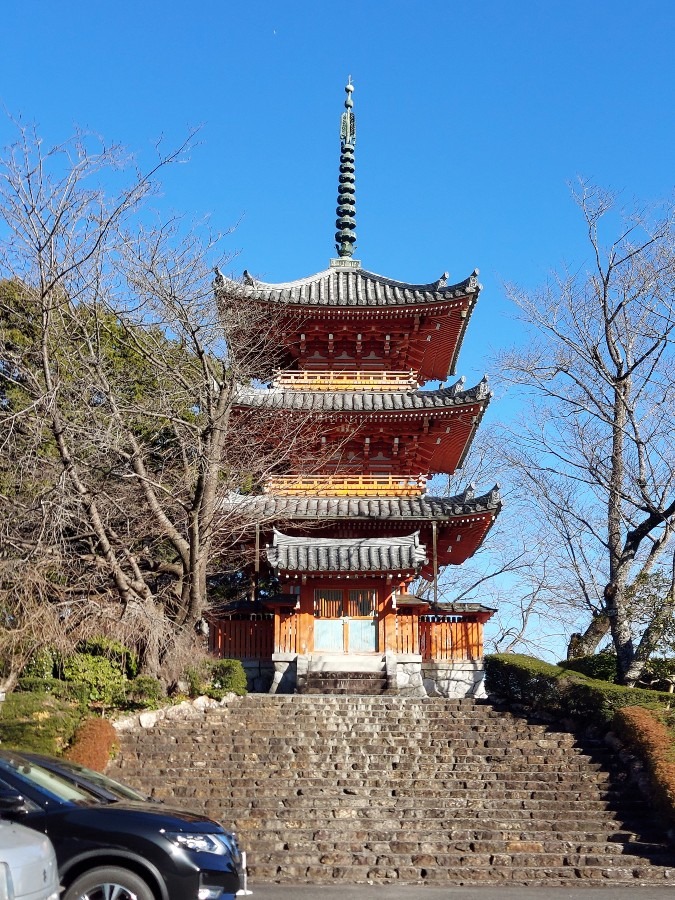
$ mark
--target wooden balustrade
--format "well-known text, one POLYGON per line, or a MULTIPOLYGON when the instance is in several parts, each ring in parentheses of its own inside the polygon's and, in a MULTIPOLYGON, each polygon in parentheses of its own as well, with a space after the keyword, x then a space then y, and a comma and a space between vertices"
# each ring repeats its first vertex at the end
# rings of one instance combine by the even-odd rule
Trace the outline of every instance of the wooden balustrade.
POLYGON ((381 497, 398 497, 421 496, 426 488, 426 476, 413 477, 392 475, 386 476, 369 476, 365 475, 343 476, 329 475, 306 476, 290 475, 269 477, 265 485, 264 492, 280 496, 381 497))
POLYGON ((419 634, 416 615, 396 615, 396 653, 407 654, 415 654, 419 653, 419 634))
MULTIPOLYGON (((276 616, 267 614, 248 617, 243 614, 213 622, 210 627, 209 651, 218 657, 238 659, 253 658, 271 660, 273 653, 299 653, 299 617, 293 612, 281 612, 276 616)), ((483 656, 483 625, 480 621, 458 616, 447 617, 419 616, 404 613, 396 616, 395 652, 399 654, 420 654, 424 660, 474 660, 483 656)))
POLYGON ((280 612, 275 621, 275 652, 286 653, 297 653, 299 645, 299 617, 293 612, 280 612))
POLYGON ((209 637, 209 651, 221 658, 238 659, 252 658, 265 659, 271 659, 274 648, 274 618, 272 614, 259 615, 255 618, 242 614, 235 617, 224 619, 211 623, 209 637))
POLYGON ((371 372, 362 371, 344 372, 325 371, 317 372, 304 370, 296 372, 278 372, 275 376, 273 382, 274 387, 302 391, 360 391, 365 390, 381 392, 386 391, 408 391, 416 389, 418 385, 415 373, 411 371, 393 371, 371 372))
POLYGON ((424 660, 474 660, 483 657, 483 624, 479 621, 461 617, 441 617, 421 616, 419 620, 419 651, 424 660))

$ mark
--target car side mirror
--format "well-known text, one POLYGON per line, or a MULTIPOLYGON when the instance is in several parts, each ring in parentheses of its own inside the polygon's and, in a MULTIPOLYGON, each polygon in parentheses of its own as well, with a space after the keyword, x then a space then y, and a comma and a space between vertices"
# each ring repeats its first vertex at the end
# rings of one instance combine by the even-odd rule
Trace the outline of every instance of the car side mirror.
POLYGON ((0 788, 0 815, 5 814, 23 814, 29 812, 29 808, 24 797, 19 794, 11 793, 0 788))

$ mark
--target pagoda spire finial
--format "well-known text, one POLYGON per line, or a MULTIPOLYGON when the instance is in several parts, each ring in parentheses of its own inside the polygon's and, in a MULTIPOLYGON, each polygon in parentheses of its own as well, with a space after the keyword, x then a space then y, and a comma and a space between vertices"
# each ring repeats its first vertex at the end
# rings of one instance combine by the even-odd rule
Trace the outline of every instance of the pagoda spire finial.
POLYGON ((340 135, 341 139, 341 148, 337 205, 336 236, 336 249, 340 258, 349 258, 353 256, 356 239, 355 228, 356 224, 355 215, 356 208, 355 199, 355 172, 354 153, 356 133, 352 94, 354 89, 350 75, 345 89, 346 97, 344 104, 345 110, 341 117, 340 135))

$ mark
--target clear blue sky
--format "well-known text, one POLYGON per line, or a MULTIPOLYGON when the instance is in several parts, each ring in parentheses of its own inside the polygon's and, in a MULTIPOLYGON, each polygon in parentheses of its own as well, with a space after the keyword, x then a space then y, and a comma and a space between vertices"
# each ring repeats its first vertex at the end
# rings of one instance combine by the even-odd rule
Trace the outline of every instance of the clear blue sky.
MULTIPOLYGON (((490 365, 492 353, 517 333, 505 319, 504 280, 534 286, 562 259, 580 261, 583 248, 580 219, 569 197, 568 182, 581 175, 649 202, 672 194, 674 182, 675 1, 671 0, 417 0, 357 0, 340 4, 303 0, 194 0, 4 0, 2 11, 3 38, 0 59, 0 105, 9 113, 37 123, 47 143, 65 138, 76 125, 91 129, 149 159, 154 142, 163 135, 168 145, 179 143, 191 126, 202 125, 200 142, 189 163, 168 173, 162 206, 199 218, 208 213, 219 230, 240 222, 228 245, 238 253, 231 270, 248 269, 271 282, 297 278, 325 268, 333 250, 340 117, 347 74, 353 75, 357 121, 357 254, 366 268, 404 281, 434 281, 446 268, 457 281, 479 266, 484 289, 458 367, 473 384, 490 365)), ((0 145, 13 138, 9 121, 0 117, 0 145)))

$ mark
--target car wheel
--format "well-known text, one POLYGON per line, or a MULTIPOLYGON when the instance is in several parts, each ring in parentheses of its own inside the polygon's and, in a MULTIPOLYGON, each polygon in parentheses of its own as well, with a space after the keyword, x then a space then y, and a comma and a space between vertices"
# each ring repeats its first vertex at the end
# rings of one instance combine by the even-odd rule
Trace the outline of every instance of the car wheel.
POLYGON ((89 871, 81 875, 68 887, 63 896, 63 900, 154 900, 153 892, 145 881, 134 873, 124 868, 112 867, 101 867, 89 871))

